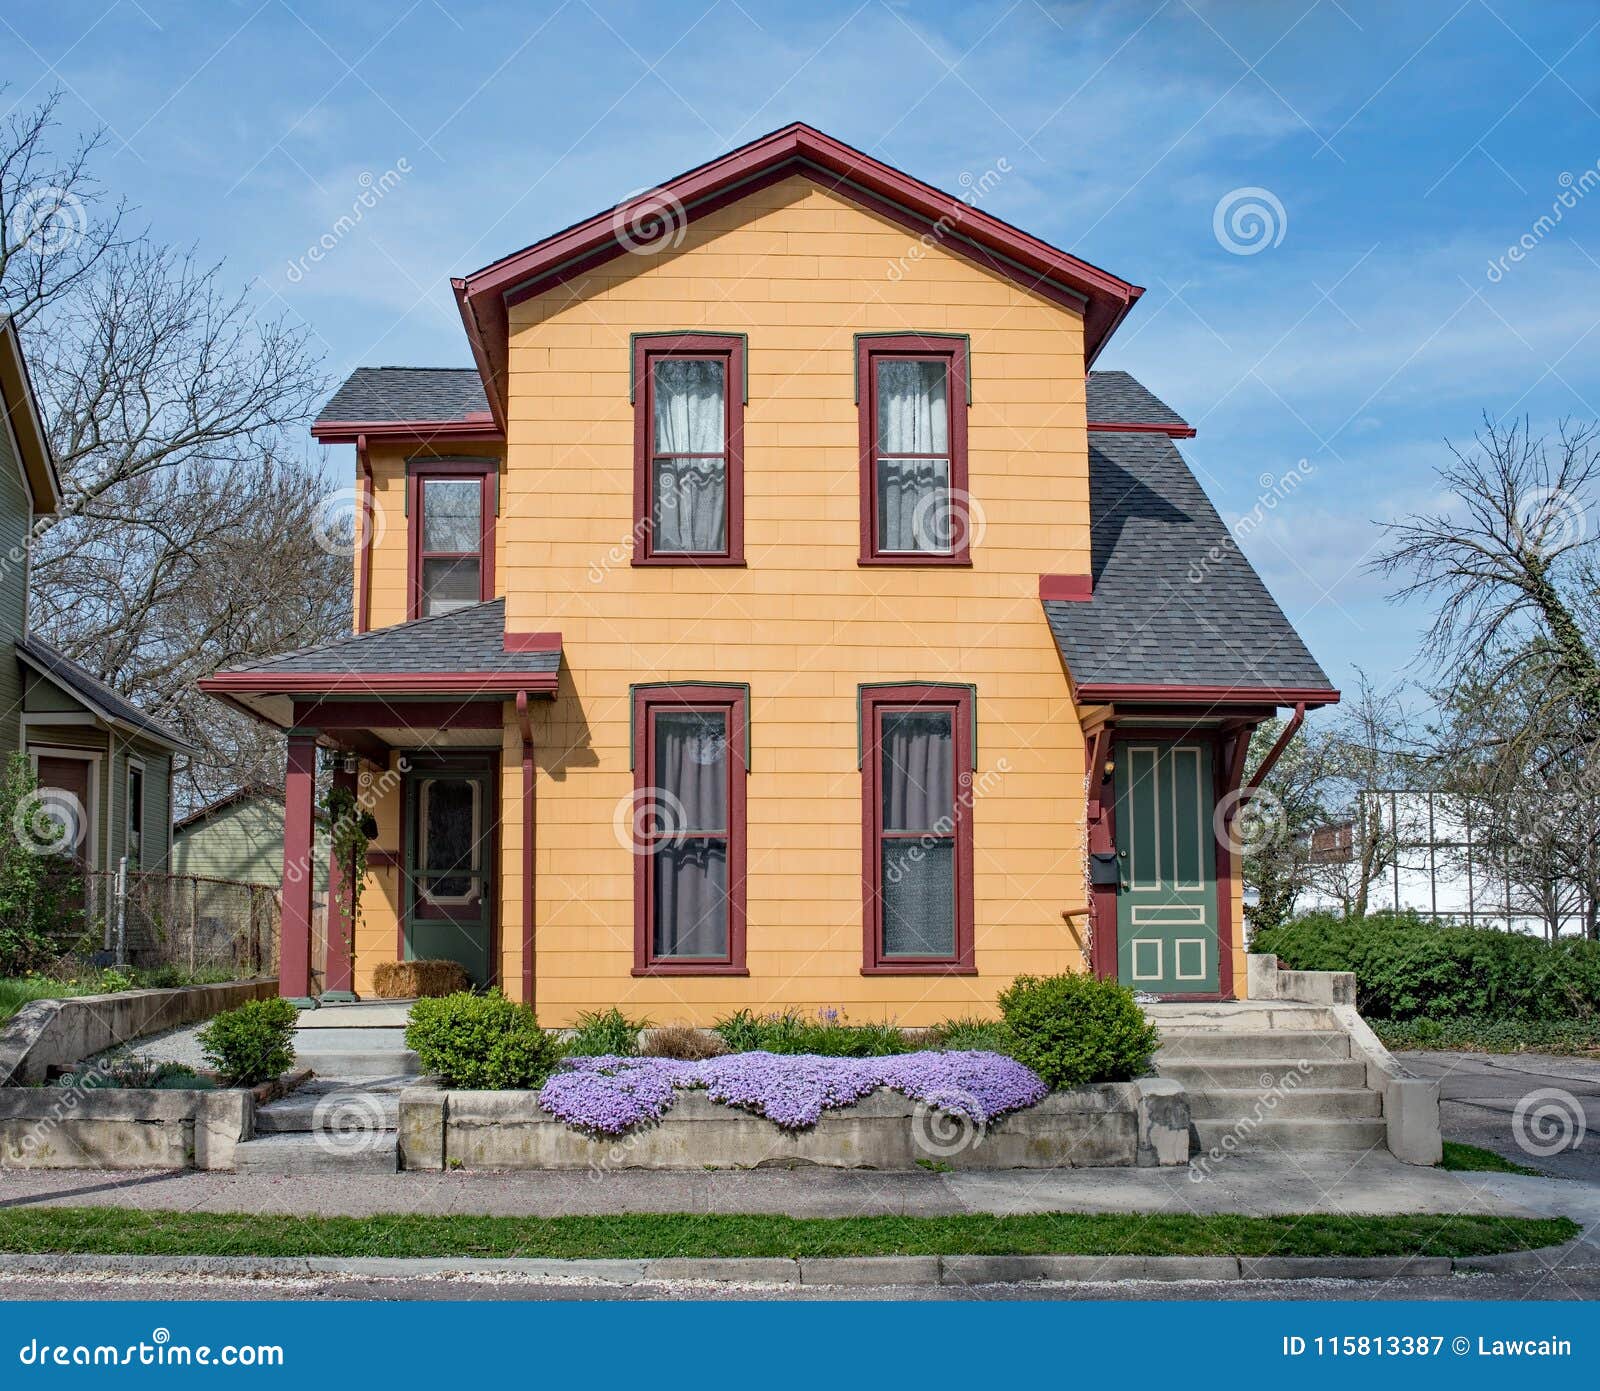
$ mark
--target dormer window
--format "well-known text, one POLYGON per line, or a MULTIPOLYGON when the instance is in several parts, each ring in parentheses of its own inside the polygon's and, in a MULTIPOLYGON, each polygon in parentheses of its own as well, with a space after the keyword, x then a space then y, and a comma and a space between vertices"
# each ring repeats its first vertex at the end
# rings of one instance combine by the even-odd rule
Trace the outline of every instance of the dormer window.
POLYGON ((494 598, 493 537, 497 461, 491 459, 411 460, 408 483, 409 493, 411 572, 409 618, 432 616, 494 598))
POLYGON ((636 336, 634 343, 635 469, 635 564, 651 565, 743 565, 743 475, 744 339, 734 335, 673 334, 636 336))

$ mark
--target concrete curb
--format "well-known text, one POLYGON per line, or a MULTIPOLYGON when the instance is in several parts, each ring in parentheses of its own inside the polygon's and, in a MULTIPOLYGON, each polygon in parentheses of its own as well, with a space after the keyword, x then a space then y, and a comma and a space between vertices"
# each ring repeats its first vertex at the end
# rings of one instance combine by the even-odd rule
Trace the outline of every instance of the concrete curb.
POLYGON ((764 1257, 617 1259, 170 1256, 31 1254, 4 1256, 5 1269, 14 1275, 257 1278, 323 1276, 392 1279, 504 1274, 532 1281, 575 1280, 627 1286, 671 1281, 803 1286, 968 1286, 1025 1283, 1102 1283, 1123 1281, 1372 1280, 1465 1273, 1542 1270, 1566 1265, 1565 1256, 1578 1254, 1575 1242, 1539 1250, 1478 1257, 1277 1257, 1074 1255, 988 1255, 768 1258, 764 1257))

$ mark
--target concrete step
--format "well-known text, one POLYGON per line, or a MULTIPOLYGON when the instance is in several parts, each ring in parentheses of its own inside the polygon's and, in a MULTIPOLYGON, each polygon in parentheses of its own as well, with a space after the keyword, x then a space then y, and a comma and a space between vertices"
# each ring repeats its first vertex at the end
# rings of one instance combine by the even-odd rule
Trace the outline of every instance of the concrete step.
POLYGON ((415 1054, 409 1052, 340 1050, 327 1052, 296 1049, 296 1066, 309 1067, 322 1079, 376 1081, 408 1078, 421 1075, 420 1064, 415 1054))
POLYGON ((1211 1059, 1222 1061, 1243 1061, 1255 1059, 1302 1060, 1313 1062, 1348 1060, 1350 1056, 1349 1036, 1341 1031, 1295 1031, 1264 1030, 1232 1032, 1163 1033, 1156 1059, 1158 1067, 1176 1061, 1211 1059))
POLYGON ((1197 1120, 1239 1121, 1248 1117, 1300 1120, 1326 1120, 1372 1118, 1381 1115, 1381 1093, 1361 1089, 1323 1089, 1298 1087, 1284 1090, 1229 1090, 1209 1088, 1188 1091, 1192 1119, 1197 1120))
POLYGON ((297 1133, 264 1135, 237 1145, 233 1154, 237 1172, 277 1176, 338 1175, 392 1173, 398 1171, 397 1142, 395 1133, 374 1131, 354 1136, 297 1133))
POLYGON ((1199 1154, 1206 1154, 1214 1149, 1221 1153, 1285 1151, 1307 1153, 1360 1151, 1383 1148, 1386 1143, 1386 1126, 1382 1119, 1295 1120, 1274 1119, 1246 1125, 1240 1121, 1214 1120, 1195 1120, 1194 1127, 1199 1139, 1199 1154))
POLYGON ((335 1082, 311 1082, 282 1099, 271 1102, 257 1110, 255 1123, 257 1134, 311 1133, 320 1130, 341 1134, 362 1130, 395 1131, 398 1125, 398 1088, 378 1090, 350 1088, 335 1082))
POLYGON ((1190 1092, 1208 1089, 1270 1089, 1290 1082, 1295 1086, 1319 1089, 1364 1088, 1366 1081, 1366 1066, 1358 1060, 1305 1060, 1306 1066, 1301 1068, 1301 1059, 1271 1058, 1230 1059, 1170 1059, 1159 1061, 1159 1075, 1179 1082, 1190 1092))
POLYGON ((1234 1032, 1264 1030, 1327 1030, 1337 1027, 1333 1014, 1325 1007, 1294 1002, 1242 1002, 1234 1003, 1156 1002, 1142 1006, 1146 1016, 1158 1024, 1164 1032, 1234 1032))
POLYGON ((309 1051, 326 1052, 345 1050, 406 1052, 403 1027, 312 1027, 296 1026, 296 1044, 303 1044, 309 1051))

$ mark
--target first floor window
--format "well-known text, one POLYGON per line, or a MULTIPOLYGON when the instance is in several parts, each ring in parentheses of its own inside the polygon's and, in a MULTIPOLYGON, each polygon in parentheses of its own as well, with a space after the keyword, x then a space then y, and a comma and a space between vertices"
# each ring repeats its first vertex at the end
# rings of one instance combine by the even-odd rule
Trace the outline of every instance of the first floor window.
POLYGON ((973 919, 971 789, 973 696, 969 688, 929 686, 870 688, 863 691, 863 806, 867 923, 866 969, 908 971, 972 967, 973 919))
POLYGON ((635 694, 635 789, 633 811, 634 849, 639 861, 636 879, 636 969, 645 972, 743 970, 745 825, 745 695, 742 687, 640 687, 635 694))
POLYGON ((133 762, 129 764, 127 782, 127 835, 126 842, 129 867, 136 870, 142 868, 143 861, 145 812, 145 771, 142 763, 133 762))

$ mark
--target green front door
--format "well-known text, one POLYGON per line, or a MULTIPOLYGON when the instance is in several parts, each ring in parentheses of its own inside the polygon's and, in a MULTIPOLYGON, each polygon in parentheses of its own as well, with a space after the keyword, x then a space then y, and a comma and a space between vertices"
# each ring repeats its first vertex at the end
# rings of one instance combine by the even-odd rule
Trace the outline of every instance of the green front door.
POLYGON ((1155 994, 1215 994, 1218 990, 1216 857, 1212 833, 1213 788, 1212 751, 1208 744, 1131 740, 1117 745, 1115 760, 1115 831, 1120 877, 1118 896, 1118 977, 1124 984, 1155 994))
POLYGON ((494 981, 491 956, 493 887, 490 827, 492 782, 488 771, 444 767, 413 770, 406 781, 405 952, 406 960, 452 960, 463 965, 475 985, 483 988, 494 981))

